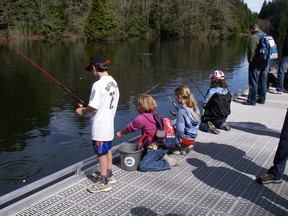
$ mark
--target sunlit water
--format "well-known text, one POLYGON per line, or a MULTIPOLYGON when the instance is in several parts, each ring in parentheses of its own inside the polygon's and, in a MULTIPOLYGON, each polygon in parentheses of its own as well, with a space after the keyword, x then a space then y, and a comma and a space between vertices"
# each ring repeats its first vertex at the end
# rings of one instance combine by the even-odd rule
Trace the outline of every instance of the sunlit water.
MULTIPOLYGON (((174 89, 180 84, 188 85, 193 93, 197 100, 201 100, 206 92, 210 81, 208 77, 214 70, 219 69, 225 72, 227 82, 232 92, 247 85, 247 64, 245 52, 248 41, 244 38, 233 41, 215 41, 211 42, 189 41, 164 41, 150 42, 137 40, 123 43, 98 43, 85 45, 80 42, 36 42, 26 41, 11 43, 18 49, 38 64, 61 83, 83 100, 87 101, 93 81, 90 73, 83 70, 88 63, 91 56, 97 53, 104 53, 111 61, 109 72, 119 84, 121 96, 115 121, 115 131, 119 131, 136 116, 135 101, 137 94, 145 92, 160 83, 158 87, 149 92, 156 100, 158 104, 158 112, 172 118, 170 111, 175 109, 168 97, 173 100, 174 89)), ((77 101, 14 51, 2 43, 0 47, 0 83, 1 97, 0 148, 1 152, 0 167, 0 196, 64 168, 93 155, 90 138, 90 116, 77 117, 74 112, 77 101)), ((115 138, 112 145, 116 145, 136 135, 138 133, 121 138, 115 138)))

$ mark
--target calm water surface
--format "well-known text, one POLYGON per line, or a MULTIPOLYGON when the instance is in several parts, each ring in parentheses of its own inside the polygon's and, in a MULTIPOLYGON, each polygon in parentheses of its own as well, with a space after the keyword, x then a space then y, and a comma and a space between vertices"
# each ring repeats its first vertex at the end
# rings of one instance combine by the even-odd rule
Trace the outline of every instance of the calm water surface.
MULTIPOLYGON (((159 83, 159 87, 149 93, 158 101, 158 112, 172 118, 169 111, 174 109, 166 94, 174 100, 173 93, 175 88, 181 83, 189 86, 197 100, 203 99, 201 93, 190 80, 191 78, 201 91, 205 94, 210 81, 208 77, 213 70, 220 69, 225 72, 230 91, 234 91, 247 85, 247 63, 245 54, 247 45, 247 39, 239 39, 234 41, 219 41, 207 42, 179 40, 175 41, 157 41, 151 42, 139 40, 115 43, 98 43, 86 45, 80 42, 63 42, 11 41, 14 46, 38 64, 80 98, 87 102, 93 81, 90 73, 83 70, 92 55, 99 53, 105 54, 111 61, 109 72, 118 82, 121 96, 115 121, 115 131, 121 130, 136 116, 135 99, 137 95, 144 92, 159 83)), ((0 128, 0 196, 21 187, 93 155, 90 138, 90 116, 78 117, 74 114, 76 101, 41 72, 4 44, 0 44, 0 80, 1 102, 0 111, 1 115, 0 128)), ((122 138, 115 138, 113 145, 117 145, 137 134, 133 134, 122 138)))

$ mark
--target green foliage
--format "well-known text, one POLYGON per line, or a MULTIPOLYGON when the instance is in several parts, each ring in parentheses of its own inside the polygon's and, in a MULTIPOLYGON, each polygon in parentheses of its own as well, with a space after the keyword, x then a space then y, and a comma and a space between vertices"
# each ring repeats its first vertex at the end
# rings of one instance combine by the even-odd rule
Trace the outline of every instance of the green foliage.
POLYGON ((140 36, 142 35, 148 31, 148 18, 149 14, 145 8, 142 8, 142 6, 139 1, 131 1, 131 3, 125 7, 119 7, 115 8, 118 19, 121 23, 121 25, 122 31, 125 36, 125 37, 134 36, 140 36))
POLYGON ((40 20, 42 20, 41 27, 42 25, 41 32, 41 33, 50 38, 59 37, 63 33, 68 22, 67 11, 62 9, 67 7, 67 5, 65 1, 52 0, 48 2, 50 3, 45 4, 41 4, 40 9, 39 7, 40 13, 40 20))
POLYGON ((114 17, 113 12, 108 6, 107 1, 103 0, 93 0, 92 2, 92 6, 88 16, 87 23, 84 30, 84 35, 86 40, 88 41, 99 40, 103 40, 107 38, 119 37, 120 33, 119 25, 118 20, 114 17))
MULTIPOLYGON (((227 38, 238 33, 245 32, 250 23, 255 22, 255 16, 241 0, 131 0, 38 0, 1 0, 0 7, 0 33, 6 33, 12 36, 31 35, 42 35, 47 38, 74 37, 81 37, 88 41, 114 39, 120 39, 137 36, 142 36, 148 32, 152 32, 162 38, 227 38)), ((281 20, 280 23, 285 23, 285 20, 281 20)))
POLYGON ((269 28, 269 33, 283 38, 286 34, 287 36, 288 28, 288 1, 286 0, 279 0, 271 2, 268 3, 265 1, 262 6, 261 10, 259 14, 259 19, 265 20, 269 22, 270 23, 269 28))

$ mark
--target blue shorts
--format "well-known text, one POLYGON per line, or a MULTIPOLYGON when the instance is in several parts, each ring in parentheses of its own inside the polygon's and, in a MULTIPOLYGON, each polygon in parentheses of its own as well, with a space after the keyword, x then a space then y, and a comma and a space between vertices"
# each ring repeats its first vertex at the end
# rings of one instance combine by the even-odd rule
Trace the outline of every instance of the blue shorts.
POLYGON ((112 146, 112 141, 98 141, 92 140, 92 146, 94 150, 95 154, 97 154, 106 155, 111 148, 112 146))

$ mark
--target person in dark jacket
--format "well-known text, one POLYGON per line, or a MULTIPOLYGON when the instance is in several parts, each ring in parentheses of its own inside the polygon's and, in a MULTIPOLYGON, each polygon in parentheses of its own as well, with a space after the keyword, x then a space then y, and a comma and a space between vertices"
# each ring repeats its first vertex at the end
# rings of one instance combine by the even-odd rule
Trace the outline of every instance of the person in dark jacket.
POLYGON ((250 30, 252 34, 252 35, 249 41, 248 50, 247 54, 249 66, 249 72, 248 76, 249 92, 248 97, 246 102, 242 104, 249 105, 256 105, 256 102, 262 104, 264 104, 266 100, 267 84, 267 79, 269 67, 268 60, 263 60, 260 56, 259 48, 260 40, 260 35, 264 34, 259 28, 257 24, 254 24, 250 25, 250 30), (257 97, 257 93, 258 95, 258 100, 257 97))
POLYGON ((215 72, 208 77, 211 78, 210 88, 207 91, 203 106, 204 110, 204 113, 201 118, 201 123, 199 129, 202 131, 217 134, 221 132, 216 128, 222 129, 228 131, 231 129, 226 122, 228 116, 231 112, 230 108, 232 97, 228 89, 228 85, 225 81, 225 76, 223 72, 217 69, 215 72))
POLYGON ((278 94, 282 94, 284 91, 284 75, 286 71, 287 73, 288 67, 288 34, 285 39, 282 51, 282 58, 281 58, 279 67, 277 75, 277 87, 275 91, 271 91, 271 93, 278 94))
POLYGON ((285 170, 286 165, 288 158, 288 108, 286 114, 286 115, 280 136, 280 138, 279 142, 273 162, 273 166, 270 167, 266 174, 265 174, 261 176, 257 176, 256 179, 257 183, 262 184, 277 183, 281 183, 282 181, 283 174, 285 170))

